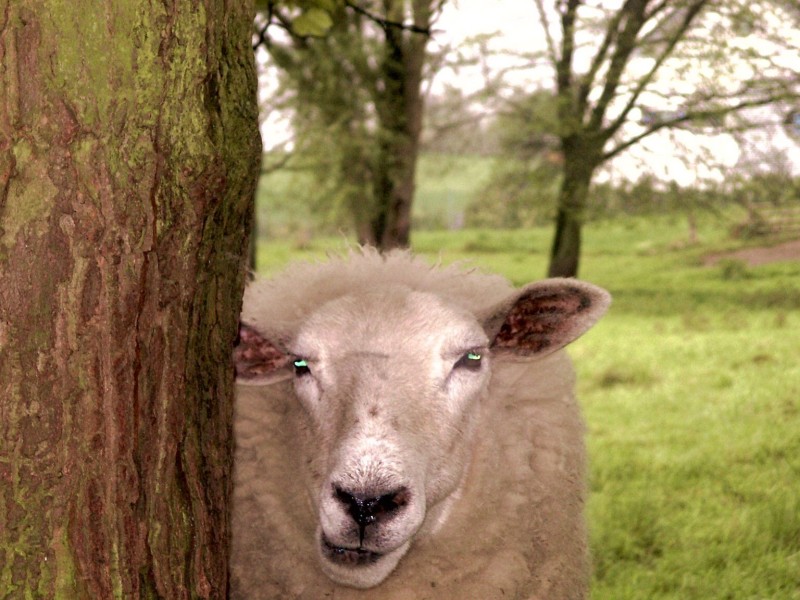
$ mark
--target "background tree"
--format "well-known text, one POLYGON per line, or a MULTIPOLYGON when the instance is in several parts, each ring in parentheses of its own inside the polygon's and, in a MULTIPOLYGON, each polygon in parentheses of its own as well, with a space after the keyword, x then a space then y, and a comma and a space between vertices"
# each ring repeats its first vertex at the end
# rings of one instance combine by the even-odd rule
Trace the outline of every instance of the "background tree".
POLYGON ((225 598, 227 591, 228 496, 230 491, 233 374, 230 362, 244 277, 244 254, 260 153, 251 40, 252 15, 246 2, 152 3, 136 0, 111 0, 100 9, 87 1, 0 0, 0 441, 0 589, 5 598, 225 598))
POLYGON ((352 217, 359 241, 385 249, 408 245, 424 104, 422 88, 430 28, 440 11, 444 0, 383 0, 369 3, 341 2, 320 3, 300 14, 274 2, 265 3, 261 34, 271 58, 280 69, 282 93, 292 111, 296 154, 318 179, 315 191, 317 201, 344 208, 352 217), (325 36, 311 35, 317 26, 327 27, 325 36))
POLYGON ((558 133, 564 164, 549 271, 550 276, 576 276, 579 266, 581 228, 593 176, 602 164, 659 130, 700 123, 708 127, 742 127, 747 109, 789 100, 798 96, 798 81, 796 36, 787 36, 787 25, 795 19, 781 3, 719 0, 624 0, 612 9, 607 2, 587 2, 583 0, 557 0, 551 5, 542 0, 535 0, 547 40, 546 59, 552 68, 558 119, 558 133), (737 114, 743 119, 736 124, 725 123, 725 116, 737 114))
POLYGON ((500 100, 491 120, 486 136, 490 140, 497 139, 497 148, 490 178, 478 192, 468 208, 466 217, 467 225, 485 227, 508 228, 530 227, 552 222, 562 174, 562 159, 559 146, 556 104, 549 92, 538 90, 531 93, 522 93, 500 100))

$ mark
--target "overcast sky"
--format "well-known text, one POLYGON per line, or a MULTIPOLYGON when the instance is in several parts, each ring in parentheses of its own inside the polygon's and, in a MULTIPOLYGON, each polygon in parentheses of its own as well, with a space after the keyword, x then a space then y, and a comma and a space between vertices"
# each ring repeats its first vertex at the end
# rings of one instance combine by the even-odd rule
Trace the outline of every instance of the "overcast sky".
POLYGON ((536 46, 535 37, 538 33, 538 17, 533 0, 452 0, 446 2, 440 22, 440 27, 444 30, 443 37, 456 41, 481 33, 502 32, 503 44, 511 48, 531 50, 536 46))

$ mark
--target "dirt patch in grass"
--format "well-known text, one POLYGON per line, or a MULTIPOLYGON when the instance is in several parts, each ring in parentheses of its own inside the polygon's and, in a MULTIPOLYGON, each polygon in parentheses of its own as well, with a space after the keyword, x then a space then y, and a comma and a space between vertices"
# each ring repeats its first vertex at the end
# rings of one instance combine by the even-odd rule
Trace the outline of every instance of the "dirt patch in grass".
POLYGON ((768 247, 759 247, 742 249, 730 252, 710 254, 703 258, 703 264, 706 266, 714 266, 722 260, 738 260, 743 262, 750 266, 756 266, 774 262, 787 261, 800 261, 800 239, 787 242, 768 247))

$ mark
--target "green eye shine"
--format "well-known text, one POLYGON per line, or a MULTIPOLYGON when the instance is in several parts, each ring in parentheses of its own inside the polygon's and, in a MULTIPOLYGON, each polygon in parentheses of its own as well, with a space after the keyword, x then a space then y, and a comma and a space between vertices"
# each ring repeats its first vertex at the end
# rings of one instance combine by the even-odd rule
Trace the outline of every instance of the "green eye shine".
POLYGON ((310 369, 307 360, 303 359, 295 359, 292 364, 293 364, 294 370, 296 376, 302 376, 306 375, 310 373, 310 369))
POLYGON ((462 355, 460 359, 454 364, 454 369, 465 369, 469 371, 478 371, 481 369, 482 361, 482 353, 475 351, 469 351, 462 355))

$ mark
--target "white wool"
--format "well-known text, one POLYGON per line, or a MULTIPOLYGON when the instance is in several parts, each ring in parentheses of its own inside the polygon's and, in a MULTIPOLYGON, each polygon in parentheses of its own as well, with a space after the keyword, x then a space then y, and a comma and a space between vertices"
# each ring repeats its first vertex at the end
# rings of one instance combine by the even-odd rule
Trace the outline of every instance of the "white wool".
POLYGON ((397 250, 383 255, 370 248, 360 248, 340 257, 334 257, 323 263, 296 263, 289 269, 273 278, 248 287, 244 297, 242 321, 263 331, 293 332, 309 313, 329 300, 348 294, 358 293, 388 284, 403 285, 415 290, 431 292, 452 302, 473 313, 478 313, 495 305, 508 297, 513 288, 505 278, 497 275, 485 274, 475 269, 466 271, 458 264, 445 267, 432 266, 424 260, 405 251, 397 250))
MULTIPOLYGON (((261 387, 238 387, 235 421, 236 469, 233 517, 232 597, 243 599, 425 600, 429 599, 578 600, 588 596, 588 553, 583 515, 585 451, 583 441, 584 428, 573 392, 574 376, 567 354, 559 351, 542 358, 524 359, 507 355, 493 358, 490 384, 479 405, 476 432, 467 477, 447 521, 436 533, 416 539, 393 573, 377 587, 361 590, 335 584, 320 570, 314 545, 315 514, 299 475, 307 466, 297 447, 298 431, 306 427, 290 381, 284 381, 261 387)), ((434 268, 402 251, 384 257, 368 249, 321 264, 296 265, 269 282, 258 282, 246 291, 242 321, 288 340, 312 310, 333 299, 389 284, 430 292, 476 315, 505 301, 514 290, 504 278, 454 267, 434 268)))

